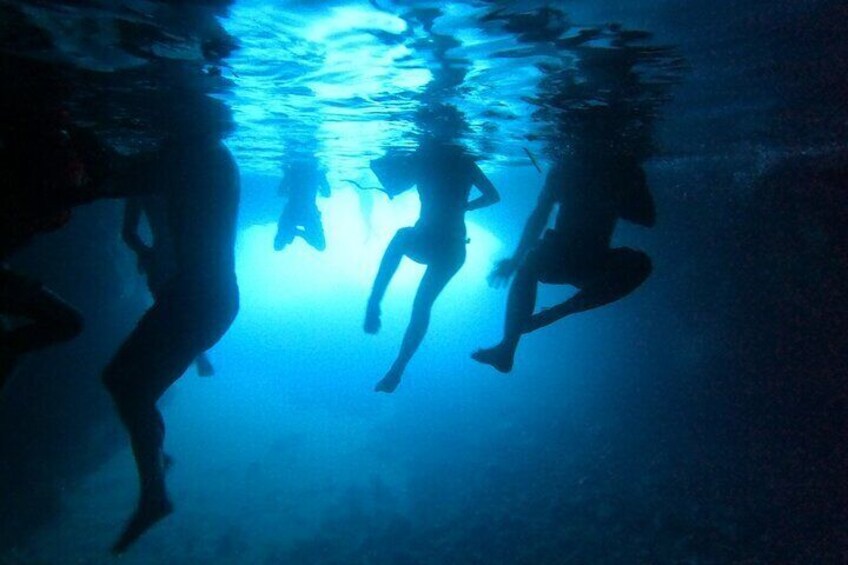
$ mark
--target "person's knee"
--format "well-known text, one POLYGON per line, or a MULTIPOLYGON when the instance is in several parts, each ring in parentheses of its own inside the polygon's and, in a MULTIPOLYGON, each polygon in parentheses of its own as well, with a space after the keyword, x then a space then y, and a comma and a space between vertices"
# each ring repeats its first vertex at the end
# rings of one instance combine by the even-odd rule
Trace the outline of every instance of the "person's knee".
POLYGON ((652 262, 649 256, 643 252, 630 249, 621 249, 619 257, 620 267, 622 274, 626 274, 626 278, 630 280, 632 289, 640 286, 651 274, 653 269, 652 262))
POLYGON ((634 274, 634 278, 638 280, 640 284, 646 280, 651 275, 653 268, 652 262, 649 256, 642 252, 635 252, 636 255, 633 260, 632 270, 634 274))
POLYGON ((519 265, 515 273, 514 283, 526 283, 538 281, 546 277, 544 275, 545 271, 543 262, 539 256, 535 254, 530 254, 519 265))
POLYGON ((402 228, 397 231, 390 243, 390 248, 405 248, 409 243, 413 233, 412 228, 406 227, 407 228, 402 228))
POLYGON ((435 301, 435 297, 429 296, 419 296, 414 299, 411 315, 411 322, 419 324, 429 324, 432 308, 435 301))

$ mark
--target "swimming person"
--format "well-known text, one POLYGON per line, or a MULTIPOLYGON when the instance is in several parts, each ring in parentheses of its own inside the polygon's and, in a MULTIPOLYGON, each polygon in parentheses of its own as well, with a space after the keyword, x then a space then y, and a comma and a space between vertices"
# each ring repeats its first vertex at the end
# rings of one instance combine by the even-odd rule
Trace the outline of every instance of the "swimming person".
MULTIPOLYGON (((157 193, 127 198, 125 205, 122 230, 123 240, 136 256, 139 272, 145 276, 149 292, 153 297, 157 296, 175 269, 174 243, 169 230, 165 198, 157 193), (151 244, 145 243, 139 232, 142 215, 146 218, 151 238, 151 244)), ((195 360, 195 368, 200 376, 214 376, 214 368, 204 351, 195 360)))
POLYGON ((563 158, 550 170, 536 205, 526 222, 519 244, 512 257, 498 263, 490 277, 490 283, 504 281, 516 274, 509 291, 503 340, 494 347, 479 350, 472 355, 475 360, 492 366, 500 372, 512 370, 514 357, 521 336, 553 323, 566 316, 599 307, 618 300, 632 292, 646 280, 652 270, 651 261, 645 253, 624 247, 610 248, 611 239, 619 217, 649 227, 655 224, 654 204, 647 185, 644 172, 635 158, 612 153, 601 144, 577 144, 571 158, 563 158), (553 284, 568 284, 579 288, 577 293, 562 303, 534 314, 538 282, 553 284), (546 231, 543 238, 539 240, 555 204, 558 208, 554 229, 546 231))
POLYGON ((372 162, 372 167, 391 196, 416 184, 421 204, 420 216, 415 226, 399 229, 385 251, 367 305, 364 329, 369 334, 377 334, 381 325, 380 305, 389 283, 404 256, 427 266, 414 300, 411 318, 398 355, 388 372, 375 386, 375 391, 392 393, 399 384, 404 370, 421 343, 427 330, 434 302, 448 283, 463 265, 466 257, 466 228, 464 218, 465 212, 496 204, 500 198, 498 192, 473 159, 461 147, 448 144, 436 138, 424 141, 412 156, 389 156, 372 162), (469 201, 471 187, 475 185, 482 194, 478 197, 469 201))
POLYGON ((72 208, 90 201, 91 190, 107 176, 112 159, 108 149, 89 131, 75 126, 64 109, 42 100, 30 99, 3 108, 0 123, 0 249, 0 315, 18 317, 22 322, 12 327, 0 326, 0 392, 5 387, 22 355, 77 337, 82 332, 83 318, 78 310, 40 282, 12 270, 6 263, 11 256, 28 245, 36 235, 61 229, 70 220, 72 208))
POLYGON ((311 246, 320 252, 327 248, 321 218, 321 214, 316 205, 316 199, 318 194, 325 198, 330 196, 331 191, 325 173, 314 154, 306 157, 296 157, 286 165, 284 175, 279 188, 279 193, 288 198, 279 219, 274 244, 275 251, 282 250, 293 241, 296 236, 300 236, 311 246))
POLYGON ((139 476, 140 496, 138 506, 113 548, 114 553, 122 553, 149 528, 173 511, 165 486, 166 458, 163 453, 164 423, 156 404, 159 398, 186 370, 197 357, 212 346, 225 334, 237 314, 239 297, 235 271, 234 251, 239 190, 239 178, 235 162, 217 134, 181 131, 164 142, 158 151, 136 157, 113 188, 114 196, 159 193, 165 198, 168 227, 173 238, 174 271, 155 295, 155 302, 143 316, 104 371, 103 380, 129 433, 139 476))

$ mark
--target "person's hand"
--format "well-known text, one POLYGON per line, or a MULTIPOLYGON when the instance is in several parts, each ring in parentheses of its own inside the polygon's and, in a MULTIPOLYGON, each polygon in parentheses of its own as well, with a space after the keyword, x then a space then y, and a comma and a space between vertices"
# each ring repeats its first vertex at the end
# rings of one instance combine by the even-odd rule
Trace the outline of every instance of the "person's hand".
POLYGON ((490 286, 496 288, 504 287, 514 273, 517 267, 516 261, 512 258, 499 261, 493 269, 487 279, 490 286))

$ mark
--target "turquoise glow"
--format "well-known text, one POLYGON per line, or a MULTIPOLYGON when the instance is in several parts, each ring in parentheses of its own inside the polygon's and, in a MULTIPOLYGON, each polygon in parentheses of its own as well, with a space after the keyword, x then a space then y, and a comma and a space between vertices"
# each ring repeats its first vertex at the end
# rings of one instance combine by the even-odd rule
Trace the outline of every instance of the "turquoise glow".
MULTIPOLYGON (((315 251, 299 238, 282 252, 275 252, 272 245, 276 227, 274 223, 249 227, 241 232, 237 250, 239 280, 245 309, 263 309, 303 301, 308 302, 326 300, 328 296, 346 295, 363 297, 363 304, 374 278, 383 252, 397 229, 415 224, 419 203, 415 193, 404 194, 391 201, 381 195, 376 197, 371 218, 372 230, 369 236, 361 216, 355 193, 351 190, 337 191, 330 199, 319 201, 327 239, 327 248, 323 253, 315 251)), ((467 262, 451 286, 466 278, 482 281, 500 252, 501 244, 496 236, 481 226, 470 221, 467 225, 470 240, 467 262)), ((409 295, 416 288, 424 267, 406 259, 392 282, 391 289, 409 295)))

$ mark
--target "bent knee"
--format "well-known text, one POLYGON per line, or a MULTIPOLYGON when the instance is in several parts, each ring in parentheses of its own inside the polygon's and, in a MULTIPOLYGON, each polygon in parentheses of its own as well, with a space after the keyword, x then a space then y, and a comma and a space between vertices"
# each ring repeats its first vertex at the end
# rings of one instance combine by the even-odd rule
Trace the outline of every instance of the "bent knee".
POLYGON ((622 248, 615 251, 616 257, 614 261, 620 274, 630 280, 633 287, 641 285, 650 275, 653 269, 652 262, 649 256, 643 252, 627 248, 622 248))
MULTIPOLYGON (((559 278, 555 276, 549 271, 552 271, 551 266, 547 260, 536 250, 529 253, 521 262, 518 266, 515 275, 515 279, 527 279, 540 280, 543 282, 548 282, 548 279, 558 279, 559 278)), ((550 282, 559 282, 555 280, 552 280, 550 282)))
POLYGON ((638 256, 633 259, 633 268, 634 275, 640 282, 644 282, 651 274, 653 269, 652 261, 648 255, 642 252, 636 252, 638 256))
POLYGON ((390 245, 394 246, 401 245, 405 245, 409 242, 412 237, 414 232, 414 228, 410 227, 404 227, 397 230, 390 243, 390 245))

